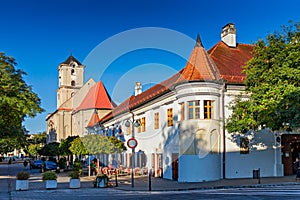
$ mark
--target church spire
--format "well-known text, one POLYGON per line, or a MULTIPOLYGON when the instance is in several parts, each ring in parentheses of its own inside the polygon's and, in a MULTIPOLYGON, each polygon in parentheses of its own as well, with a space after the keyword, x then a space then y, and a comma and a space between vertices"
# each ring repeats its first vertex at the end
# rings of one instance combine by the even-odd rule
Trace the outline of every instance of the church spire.
POLYGON ((196 42, 195 47, 203 47, 203 45, 200 38, 200 34, 198 33, 196 42))

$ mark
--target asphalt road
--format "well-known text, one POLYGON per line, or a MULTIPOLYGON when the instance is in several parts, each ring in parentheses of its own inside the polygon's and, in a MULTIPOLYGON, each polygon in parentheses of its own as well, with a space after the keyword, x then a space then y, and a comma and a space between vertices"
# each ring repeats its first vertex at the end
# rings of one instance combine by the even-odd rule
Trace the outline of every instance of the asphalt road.
POLYGON ((75 190, 66 189, 60 190, 15 191, 11 193, 11 199, 16 200, 35 200, 46 199, 61 200, 59 199, 68 200, 75 200, 104 199, 125 200, 141 199, 145 200, 152 199, 159 200, 161 199, 166 200, 175 200, 179 199, 184 200, 201 199, 218 200, 222 199, 227 200, 254 199, 261 200, 269 200, 279 199, 298 200, 300 195, 300 190, 299 186, 289 186, 285 187, 259 188, 243 188, 227 189, 209 190, 187 191, 180 191, 158 192, 145 192, 123 191, 118 190, 109 188, 110 189, 91 188, 75 190))

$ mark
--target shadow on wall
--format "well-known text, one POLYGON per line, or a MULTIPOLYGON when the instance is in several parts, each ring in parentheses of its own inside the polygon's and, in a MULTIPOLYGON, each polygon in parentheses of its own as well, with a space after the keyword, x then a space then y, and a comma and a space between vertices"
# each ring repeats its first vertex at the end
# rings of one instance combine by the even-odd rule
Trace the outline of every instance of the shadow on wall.
POLYGON ((244 146, 248 146, 250 151, 253 150, 260 150, 264 149, 273 148, 275 140, 275 136, 273 132, 269 129, 268 128, 260 130, 258 132, 251 130, 247 131, 245 134, 241 134, 233 133, 228 135, 230 135, 229 139, 238 146, 242 147, 244 146))

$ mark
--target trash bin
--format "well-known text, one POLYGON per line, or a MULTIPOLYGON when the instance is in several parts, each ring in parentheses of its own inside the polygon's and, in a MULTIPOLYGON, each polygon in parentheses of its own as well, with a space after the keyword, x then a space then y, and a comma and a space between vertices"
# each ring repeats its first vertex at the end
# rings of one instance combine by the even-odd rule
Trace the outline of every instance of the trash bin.
POLYGON ((260 177, 260 169, 256 170, 253 170, 253 179, 259 179, 260 177))
POLYGON ((253 179, 258 179, 258 184, 260 184, 260 168, 257 170, 253 170, 253 179))

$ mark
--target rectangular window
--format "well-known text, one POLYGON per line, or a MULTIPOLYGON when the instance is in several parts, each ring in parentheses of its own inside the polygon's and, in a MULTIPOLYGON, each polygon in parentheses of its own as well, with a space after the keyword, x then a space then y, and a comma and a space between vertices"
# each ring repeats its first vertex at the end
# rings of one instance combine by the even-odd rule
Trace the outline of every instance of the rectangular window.
POLYGON ((144 116, 141 121, 141 128, 142 130, 140 131, 145 132, 146 130, 146 119, 144 116))
POLYGON ((249 154, 249 139, 245 137, 241 137, 240 140, 240 154, 249 154))
POLYGON ((212 119, 213 114, 212 110, 213 112, 213 107, 212 103, 214 103, 210 100, 204 100, 204 119, 212 119))
POLYGON ((173 126, 173 110, 174 109, 170 108, 168 109, 167 110, 167 120, 168 126, 173 126))
POLYGON ((142 128, 140 127, 142 127, 141 120, 141 119, 136 120, 138 121, 139 125, 137 128, 137 133, 141 133, 142 128))
POLYGON ((154 129, 159 129, 159 113, 157 112, 158 113, 154 113, 154 129))
POLYGON ((180 103, 180 116, 179 121, 183 121, 185 118, 184 114, 185 110, 184 108, 185 104, 184 103, 180 103))
POLYGON ((197 101, 189 101, 188 104, 188 119, 200 119, 200 100, 195 100, 197 101))

